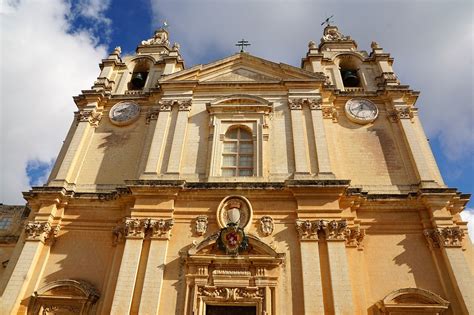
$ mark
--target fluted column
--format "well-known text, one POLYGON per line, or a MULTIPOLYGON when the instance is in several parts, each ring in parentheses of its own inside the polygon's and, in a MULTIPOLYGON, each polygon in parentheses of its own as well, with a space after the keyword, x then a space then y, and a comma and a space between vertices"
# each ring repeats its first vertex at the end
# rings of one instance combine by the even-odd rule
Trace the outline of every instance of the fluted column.
POLYGON ((125 244, 121 263, 111 309, 111 314, 129 314, 130 312, 139 264, 143 243, 145 229, 145 225, 138 219, 129 218, 124 221, 123 225, 119 226, 115 231, 118 237, 125 237, 125 244))
POLYGON ((47 241, 53 239, 59 231, 59 225, 53 228, 51 226, 49 222, 29 222, 25 227, 25 243, 15 267, 7 284, 0 303, 0 314, 16 314, 30 282, 33 276, 34 271, 37 267, 39 259, 47 241))
POLYGON ((139 314, 148 315, 155 314, 159 314, 159 306, 161 297, 164 269, 167 252, 168 242, 170 236, 170 232, 173 225, 173 219, 148 219, 148 226, 150 238, 150 248, 148 256, 144 280, 140 305, 139 310, 139 314))
POLYGON ((296 223, 296 227, 300 240, 301 263, 303 286, 304 314, 324 314, 324 308, 322 284, 320 264, 320 259, 318 243, 318 234, 317 234, 319 227, 318 225, 319 221, 297 220, 296 223))

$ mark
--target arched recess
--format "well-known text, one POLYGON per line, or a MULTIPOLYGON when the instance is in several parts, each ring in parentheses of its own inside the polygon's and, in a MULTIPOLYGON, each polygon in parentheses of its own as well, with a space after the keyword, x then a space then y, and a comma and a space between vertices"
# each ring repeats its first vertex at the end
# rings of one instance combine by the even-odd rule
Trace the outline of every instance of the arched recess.
POLYGON ((100 297, 100 295, 93 285, 83 280, 64 279, 51 282, 34 292, 30 300, 27 315, 39 314, 43 315, 50 314, 80 314, 82 315, 95 314, 94 305, 100 297))
POLYGON ((406 314, 441 314, 448 308, 450 303, 438 295, 428 290, 417 288, 404 288, 393 291, 382 300, 377 303, 377 306, 382 313, 387 315, 406 314))
POLYGON ((242 252, 236 257, 227 255, 219 249, 216 243, 219 233, 210 236, 195 246, 191 247, 184 255, 186 274, 186 289, 185 314, 205 315, 207 307, 211 305, 230 306, 247 306, 255 308, 257 314, 274 314, 278 308, 276 287, 280 276, 280 270, 285 258, 284 254, 278 253, 271 247, 253 235, 247 235, 249 242, 248 250, 242 252))

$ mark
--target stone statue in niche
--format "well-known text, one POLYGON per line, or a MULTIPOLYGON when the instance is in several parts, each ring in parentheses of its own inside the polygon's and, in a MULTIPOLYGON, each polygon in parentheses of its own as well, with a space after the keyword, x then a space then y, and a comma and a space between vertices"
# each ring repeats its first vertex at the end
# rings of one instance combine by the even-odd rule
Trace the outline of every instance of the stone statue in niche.
POLYGON ((274 229, 274 227, 273 218, 269 216, 263 216, 260 220, 260 224, 261 232, 266 236, 267 236, 271 235, 274 229))
POLYGON ((196 218, 195 225, 196 234, 200 235, 200 236, 206 233, 208 225, 208 220, 207 216, 206 216, 202 215, 204 216, 199 216, 196 218))

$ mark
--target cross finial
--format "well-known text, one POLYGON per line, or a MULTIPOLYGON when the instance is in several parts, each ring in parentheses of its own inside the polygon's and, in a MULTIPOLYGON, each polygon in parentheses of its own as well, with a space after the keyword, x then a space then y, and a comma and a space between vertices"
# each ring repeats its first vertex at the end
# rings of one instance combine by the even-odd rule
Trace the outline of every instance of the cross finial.
POLYGON ((238 46, 241 47, 240 53, 241 51, 241 53, 244 52, 244 47, 252 45, 250 44, 249 43, 249 42, 243 39, 239 41, 238 41, 236 45, 234 46, 238 46))
POLYGON ((335 15, 331 15, 331 16, 326 18, 321 24, 321 26, 325 24, 327 25, 325 26, 330 26, 330 23, 334 22, 331 20, 334 16, 335 15))

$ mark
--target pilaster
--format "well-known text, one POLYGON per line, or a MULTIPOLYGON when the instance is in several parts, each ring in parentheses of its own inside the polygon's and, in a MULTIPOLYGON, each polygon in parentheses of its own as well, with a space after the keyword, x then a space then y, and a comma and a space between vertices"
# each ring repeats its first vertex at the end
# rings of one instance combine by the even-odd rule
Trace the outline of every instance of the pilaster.
POLYGON ((296 220, 296 227, 300 241, 301 263, 303 286, 304 314, 324 314, 324 306, 322 284, 320 262, 320 257, 318 243, 318 237, 319 221, 301 220, 296 220))
POLYGON ((178 101, 178 112, 173 138, 168 165, 167 172, 169 174, 180 174, 180 167, 184 145, 184 143, 188 121, 189 112, 191 108, 191 99, 188 100, 178 101))
POLYGON ((63 158, 63 159, 57 163, 61 163, 55 175, 52 174, 48 186, 59 186, 64 187, 68 184, 75 182, 81 162, 80 160, 84 155, 92 138, 95 128, 98 127, 99 123, 102 118, 102 113, 97 110, 97 103, 92 103, 75 113, 75 128, 74 133, 63 158))
POLYGON ((150 176, 155 177, 157 176, 162 162, 164 148, 166 144, 166 138, 168 131, 168 127, 171 109, 174 101, 160 101, 158 109, 154 109, 147 115, 147 121, 150 125, 150 128, 154 130, 144 172, 140 178, 145 179, 150 176))
POLYGON ((303 113, 302 109, 303 105, 303 99, 289 99, 288 103, 291 114, 291 121, 293 144, 294 153, 295 169, 295 177, 303 176, 309 176, 310 174, 307 145, 305 137, 306 133, 304 128, 305 124, 303 117, 303 113))
POLYGON ((167 255, 168 241, 170 237, 170 232, 174 222, 172 219, 148 219, 147 226, 149 230, 150 240, 150 248, 146 268, 142 293, 139 311, 139 314, 159 314, 159 306, 161 297, 161 293, 166 255, 167 255))

